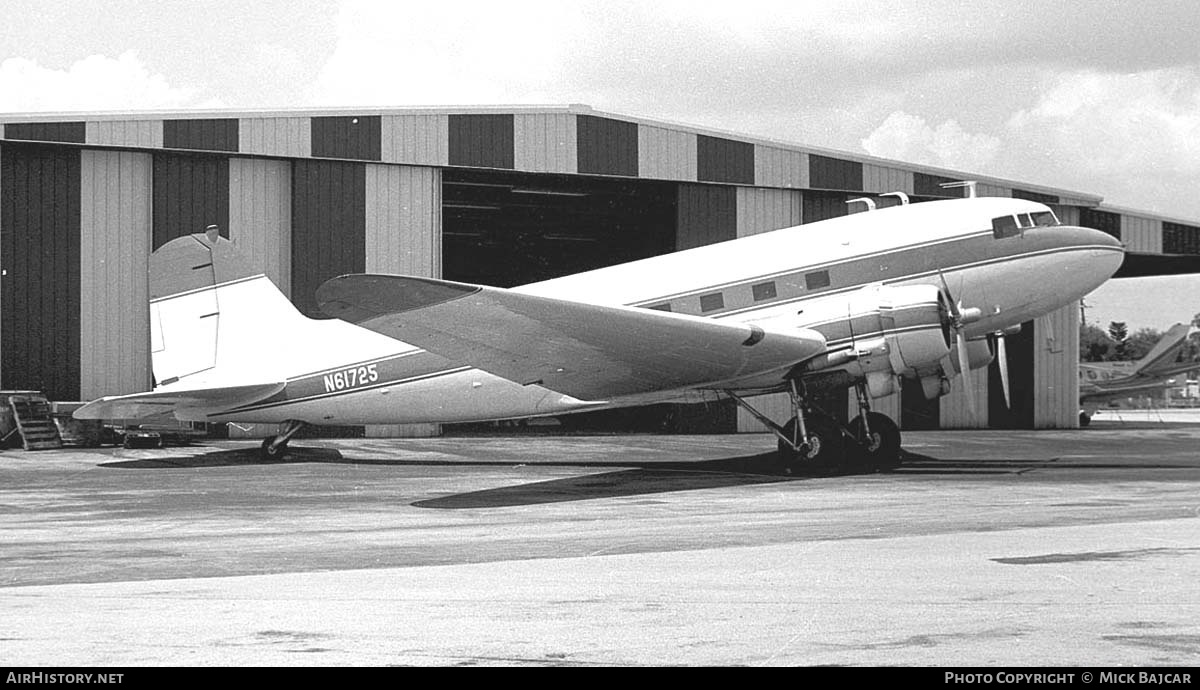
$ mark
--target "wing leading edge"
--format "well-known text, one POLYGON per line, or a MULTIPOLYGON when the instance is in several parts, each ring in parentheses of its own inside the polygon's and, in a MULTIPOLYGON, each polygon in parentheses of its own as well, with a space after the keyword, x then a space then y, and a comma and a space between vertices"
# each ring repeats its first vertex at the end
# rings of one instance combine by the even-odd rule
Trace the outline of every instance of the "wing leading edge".
POLYGON ((317 301, 324 313, 527 386, 534 384, 584 400, 605 400, 628 395, 704 387, 737 387, 725 384, 791 366, 825 351, 825 339, 815 331, 801 330, 786 334, 767 332, 755 325, 726 323, 704 318, 630 307, 602 306, 527 294, 504 289, 423 278, 389 275, 357 274, 330 279, 317 290, 317 301))

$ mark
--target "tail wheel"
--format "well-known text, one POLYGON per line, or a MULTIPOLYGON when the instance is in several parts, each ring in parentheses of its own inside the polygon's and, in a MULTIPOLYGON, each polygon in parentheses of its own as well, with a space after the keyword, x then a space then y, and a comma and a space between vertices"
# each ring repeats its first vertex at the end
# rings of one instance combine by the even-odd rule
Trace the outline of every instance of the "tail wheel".
POLYGON ((849 427, 857 443, 856 453, 866 467, 876 471, 890 471, 900 466, 901 435, 898 426, 889 418, 882 414, 872 412, 867 415, 866 425, 861 415, 851 420, 849 427))
MULTIPOLYGON (((837 469, 843 464, 845 456, 844 438, 835 421, 818 415, 807 415, 805 419, 806 443, 800 450, 793 449, 790 445, 780 440, 778 444, 778 454, 782 465, 787 471, 805 474, 825 474, 837 469)), ((797 419, 793 417, 784 427, 785 434, 790 438, 795 438, 797 419)))

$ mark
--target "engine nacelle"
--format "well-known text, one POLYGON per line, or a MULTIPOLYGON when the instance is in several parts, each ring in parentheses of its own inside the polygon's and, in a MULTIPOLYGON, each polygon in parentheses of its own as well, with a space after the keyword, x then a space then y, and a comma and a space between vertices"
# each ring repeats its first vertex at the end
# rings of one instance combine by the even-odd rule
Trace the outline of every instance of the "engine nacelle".
POLYGON ((939 289, 930 285, 895 287, 875 285, 862 289, 851 297, 847 318, 817 327, 831 343, 851 341, 849 349, 836 351, 809 364, 809 372, 841 368, 854 377, 864 379, 870 396, 881 397, 896 392, 896 377, 927 379, 931 377, 936 382, 944 378, 943 361, 951 351, 947 317, 939 289))
MULTIPOLYGON (((987 366, 992 362, 994 355, 987 340, 972 340, 967 342, 967 356, 969 370, 975 370, 987 366)), ((962 374, 958 351, 958 344, 954 343, 948 356, 949 363, 943 365, 947 372, 952 370, 958 374, 962 374)))

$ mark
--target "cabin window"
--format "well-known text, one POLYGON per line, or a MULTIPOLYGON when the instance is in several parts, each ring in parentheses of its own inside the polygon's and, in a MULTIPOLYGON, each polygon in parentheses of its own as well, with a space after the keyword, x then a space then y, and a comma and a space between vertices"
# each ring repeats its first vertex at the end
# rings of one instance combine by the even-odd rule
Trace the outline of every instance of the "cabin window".
POLYGON ((993 227, 993 236, 998 239, 1015 236, 1021 233, 1014 216, 1008 216, 1003 216, 993 219, 992 223, 993 227))
POLYGON ((722 309, 724 306, 722 293, 711 293, 713 294, 703 295, 700 298, 700 306, 702 312, 708 312, 722 309))
POLYGON ((1019 226, 1024 229, 1034 227, 1034 221, 1029 213, 1022 213, 1018 215, 1019 226))
POLYGON ((829 287, 831 283, 828 271, 819 271, 805 274, 805 282, 807 290, 814 290, 829 287))
POLYGON ((660 303, 662 304, 653 305, 648 307, 649 309, 670 312, 672 311, 671 304, 669 303, 660 303))
POLYGON ((769 282, 752 285, 753 301, 761 301, 775 298, 777 294, 775 283, 772 281, 769 282))

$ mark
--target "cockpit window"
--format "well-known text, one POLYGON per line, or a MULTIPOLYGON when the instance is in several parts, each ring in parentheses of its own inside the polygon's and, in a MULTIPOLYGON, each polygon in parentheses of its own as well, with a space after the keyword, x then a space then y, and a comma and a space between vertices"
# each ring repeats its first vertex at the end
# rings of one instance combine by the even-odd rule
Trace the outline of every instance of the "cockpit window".
POLYGON ((993 236, 998 239, 1015 236, 1020 234, 1020 229, 1014 216, 1008 215, 994 218, 992 222, 993 228, 993 236))
POLYGON ((1058 220, 1052 211, 1045 211, 1043 212, 1037 212, 1032 214, 1033 222, 1036 227, 1052 227, 1060 224, 1058 220))

